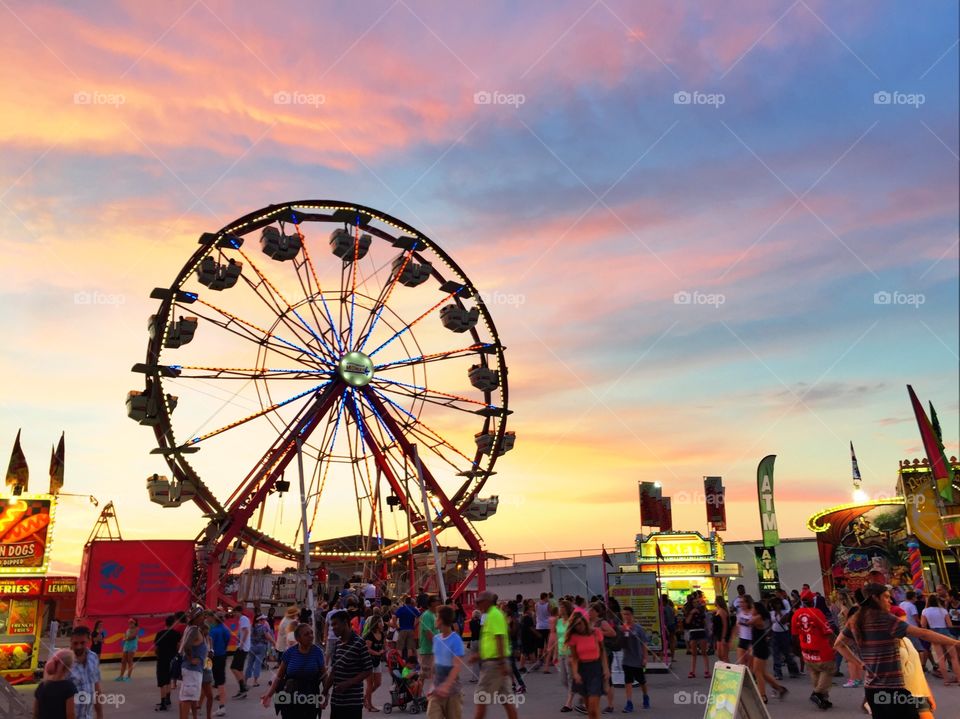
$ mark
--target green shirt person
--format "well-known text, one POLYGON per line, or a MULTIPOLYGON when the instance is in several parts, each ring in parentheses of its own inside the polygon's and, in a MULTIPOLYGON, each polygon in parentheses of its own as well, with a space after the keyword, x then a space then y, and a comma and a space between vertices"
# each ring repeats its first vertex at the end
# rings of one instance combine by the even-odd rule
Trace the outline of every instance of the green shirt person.
POLYGON ((433 678, 434 670, 433 638, 436 631, 436 612, 439 605, 439 599, 435 596, 430 596, 427 601, 427 605, 417 621, 417 635, 419 639, 418 651, 421 677, 425 690, 433 678))
POLYGON ((506 659, 510 654, 510 644, 506 617, 500 609, 494 605, 487 610, 481 629, 479 653, 481 660, 506 659), (502 649, 498 646, 497 637, 502 637, 502 649))

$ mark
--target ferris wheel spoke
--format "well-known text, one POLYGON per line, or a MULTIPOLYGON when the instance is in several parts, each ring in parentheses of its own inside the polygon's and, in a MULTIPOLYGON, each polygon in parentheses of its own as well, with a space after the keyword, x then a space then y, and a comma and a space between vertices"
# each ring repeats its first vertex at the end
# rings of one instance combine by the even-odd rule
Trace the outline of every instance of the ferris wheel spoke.
MULTIPOLYGON (((249 329, 255 330, 261 334, 259 338, 251 333, 250 341, 275 348, 277 346, 269 340, 274 339, 287 347, 298 351, 303 356, 308 356, 329 367, 336 366, 327 358, 321 356, 309 349, 292 342, 228 311, 198 297, 197 302, 210 308, 231 320, 249 329)), ((208 320, 225 328, 227 327, 214 320, 208 320)), ((303 361, 302 359, 285 355, 296 361, 303 361)))
POLYGON ((379 364, 374 366, 374 370, 378 372, 387 369, 401 368, 413 365, 421 364, 470 355, 476 353, 487 351, 496 346, 492 343, 477 343, 467 347, 424 355, 414 356, 379 364))
POLYGON ((292 313, 315 340, 320 343, 321 351, 325 351, 331 360, 335 359, 336 354, 291 304, 282 293, 266 276, 242 249, 238 249, 239 254, 247 261, 261 280, 260 285, 266 287, 270 295, 273 305, 263 295, 259 290, 259 286, 254 284, 246 275, 241 275, 254 292, 302 342, 304 338, 300 334, 300 330, 290 321, 287 313, 292 313))
POLYGON ((180 371, 179 379, 273 379, 300 380, 308 378, 315 378, 319 375, 326 376, 332 374, 330 369, 319 369, 313 370, 304 368, 296 369, 266 368, 227 368, 206 366, 184 365, 170 365, 171 369, 180 371), (188 374, 183 371, 198 372, 204 372, 207 374, 188 374))
POLYGON ((319 488, 315 496, 313 513, 310 524, 311 531, 315 521, 320 499, 321 499, 332 463, 331 459, 336 442, 338 431, 340 429, 344 414, 345 398, 347 391, 345 388, 336 402, 337 406, 336 416, 327 454, 327 460, 325 464, 324 469, 319 488))
MULTIPOLYGON (((303 255, 316 289, 316 294, 319 295, 329 324, 329 329, 332 336, 336 338, 340 354, 344 353, 344 347, 338 330, 333 318, 328 304, 323 293, 322 287, 317 274, 310 255, 307 248, 307 244, 298 224, 294 226, 301 241, 303 255)), ((313 308, 313 302, 310 302, 311 308, 313 308)))
MULTIPOLYGON (((439 432, 423 423, 419 417, 395 402, 374 386, 373 390, 380 398, 399 412, 409 417, 409 421, 401 424, 410 431, 418 434, 429 442, 436 443, 436 445, 446 447, 459 456, 469 462, 472 468, 476 468, 476 463, 443 437, 439 432)), ((460 472, 461 468, 455 463, 446 457, 441 455, 442 460, 460 472)))
POLYGON ((437 310, 447 301, 459 293, 462 288, 458 288, 446 295, 438 302, 433 306, 415 319, 405 325, 379 346, 375 349, 367 354, 371 357, 401 336, 412 329, 412 327, 437 310))
POLYGON ((383 311, 389 300, 396 285, 414 254, 417 244, 416 240, 412 248, 405 253, 403 261, 397 270, 393 271, 391 278, 387 285, 380 293, 374 307, 369 314, 360 333, 362 340, 359 344, 358 351, 362 352, 373 333, 383 311))
POLYGON ((321 389, 331 384, 335 380, 330 380, 321 383, 282 401, 274 404, 259 411, 212 431, 188 440, 185 444, 192 445, 197 444, 232 429, 275 411, 280 408, 290 404, 295 401, 311 394, 315 394, 321 389))
MULTIPOLYGON (((389 387, 380 387, 387 391, 403 392, 408 389, 407 394, 415 399, 421 399, 446 406, 455 406, 452 402, 463 402, 478 405, 482 407, 495 407, 485 402, 458 395, 437 390, 432 390, 427 387, 383 378, 375 378, 374 382, 380 385, 390 385, 397 388, 393 390, 389 387)), ((472 412, 476 410, 463 410, 472 412)))

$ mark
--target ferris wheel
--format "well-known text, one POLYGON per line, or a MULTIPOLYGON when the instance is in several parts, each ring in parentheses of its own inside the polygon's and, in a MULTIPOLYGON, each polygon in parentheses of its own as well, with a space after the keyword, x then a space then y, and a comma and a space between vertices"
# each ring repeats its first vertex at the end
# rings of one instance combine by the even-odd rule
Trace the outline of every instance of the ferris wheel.
POLYGON ((206 233, 170 285, 151 292, 160 307, 149 319, 146 359, 132 368, 146 379, 144 388, 127 394, 127 416, 151 428, 172 476, 153 475, 147 482, 151 500, 169 508, 195 502, 209 522, 199 541, 199 559, 207 565, 206 600, 213 600, 212 588, 249 547, 289 560, 302 559, 301 501, 305 503, 310 543, 351 533, 363 538, 363 546, 348 551, 314 550, 313 560, 384 561, 404 555, 430 539, 430 532, 455 527, 478 559, 473 571, 483 583, 483 548, 472 522, 494 513, 498 498, 479 496, 498 459, 514 446, 515 434, 507 430, 508 394, 504 348, 479 291, 449 255, 422 232, 382 212, 350 203, 310 200, 273 205, 242 217, 215 233, 206 233), (302 497, 289 488, 301 465, 306 486, 302 497))

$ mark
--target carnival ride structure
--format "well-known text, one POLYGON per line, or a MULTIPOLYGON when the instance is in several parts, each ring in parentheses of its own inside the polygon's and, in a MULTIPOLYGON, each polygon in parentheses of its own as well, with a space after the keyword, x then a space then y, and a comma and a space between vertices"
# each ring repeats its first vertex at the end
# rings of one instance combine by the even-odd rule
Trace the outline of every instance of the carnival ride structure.
POLYGON ((149 320, 146 358, 132 369, 144 377, 144 388, 128 392, 127 416, 151 428, 171 476, 153 475, 146 481, 151 500, 171 509, 192 502, 199 507, 208 523, 197 539, 200 593, 209 607, 218 601, 224 575, 241 563, 247 548, 308 565, 350 559, 382 566, 407 556, 413 565, 413 550, 453 526, 473 552, 476 562, 460 587, 474 579, 484 588, 484 547, 473 523, 496 512, 497 497, 479 497, 500 456, 514 447, 515 433, 507 430, 508 390, 504 348, 478 288, 436 242, 404 222, 371 208, 337 201, 307 200, 268 206, 199 237, 199 245, 169 284, 150 293, 160 304, 149 320), (329 535, 353 516, 368 543, 357 552, 313 551, 305 559, 303 528, 311 542, 329 535), (284 520, 283 509, 290 486, 287 469, 304 478, 296 521, 284 520))

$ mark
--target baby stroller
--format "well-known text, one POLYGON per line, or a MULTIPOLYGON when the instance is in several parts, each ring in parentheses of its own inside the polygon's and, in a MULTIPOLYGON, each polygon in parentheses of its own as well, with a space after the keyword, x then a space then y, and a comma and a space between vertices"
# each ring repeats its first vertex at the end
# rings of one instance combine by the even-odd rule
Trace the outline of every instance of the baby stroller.
POLYGON ((398 651, 394 649, 386 654, 386 665, 391 677, 392 682, 390 694, 391 699, 382 706, 384 714, 390 714, 395 707, 402 711, 406 710, 411 714, 416 714, 427 709, 427 699, 422 692, 422 684, 416 666, 406 663, 398 651))

